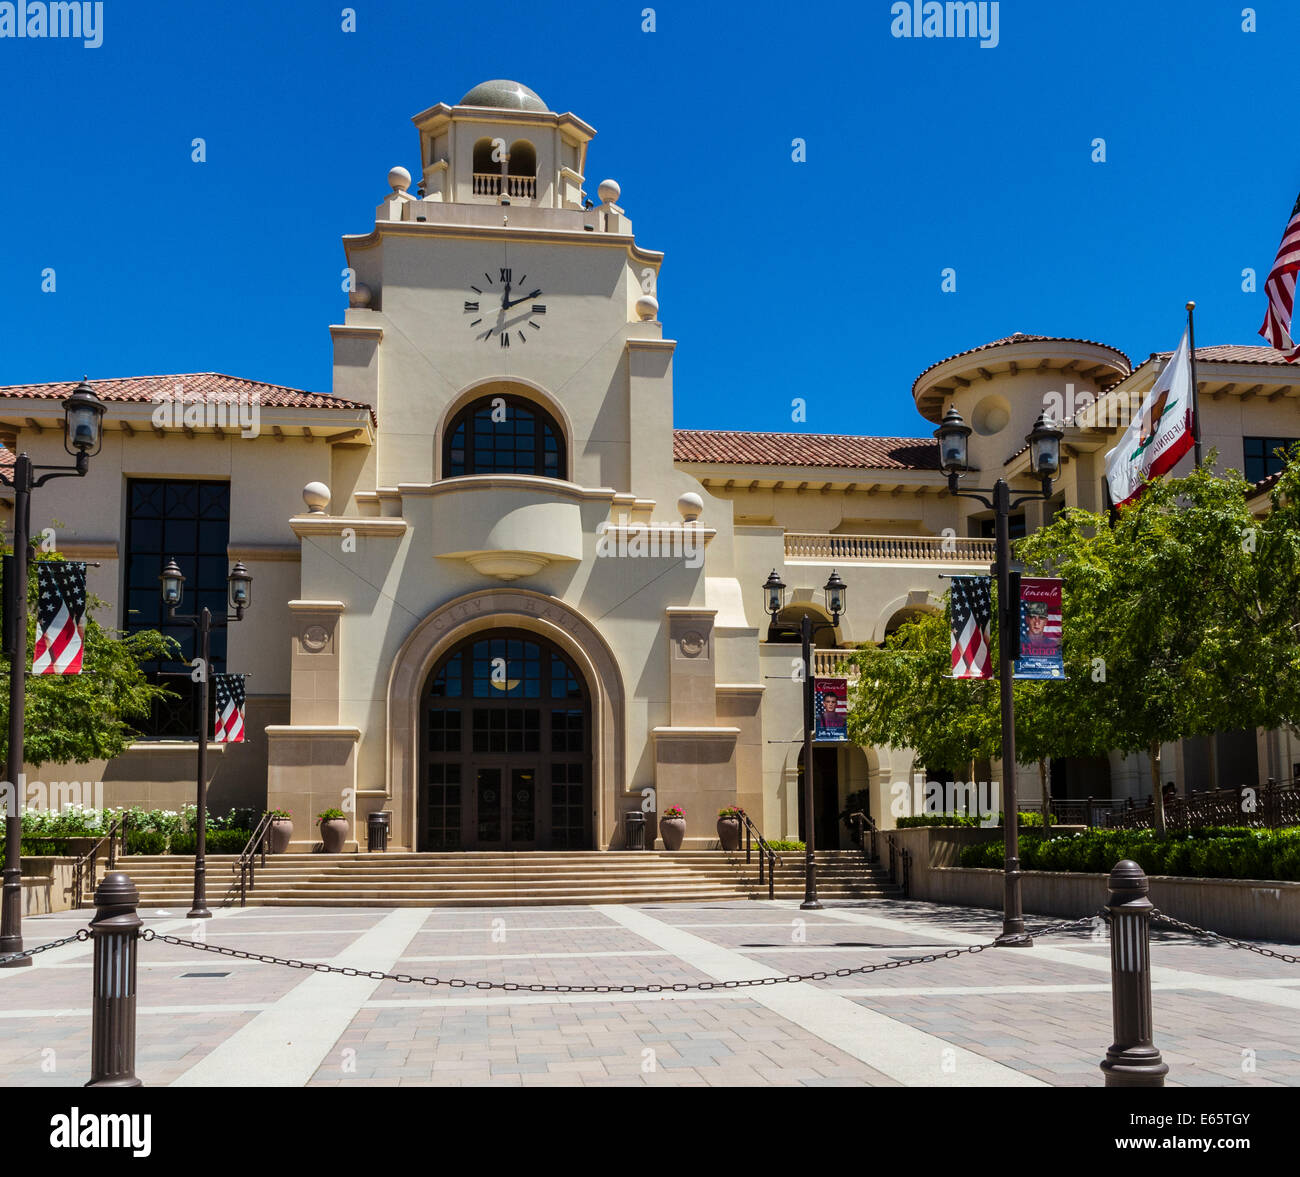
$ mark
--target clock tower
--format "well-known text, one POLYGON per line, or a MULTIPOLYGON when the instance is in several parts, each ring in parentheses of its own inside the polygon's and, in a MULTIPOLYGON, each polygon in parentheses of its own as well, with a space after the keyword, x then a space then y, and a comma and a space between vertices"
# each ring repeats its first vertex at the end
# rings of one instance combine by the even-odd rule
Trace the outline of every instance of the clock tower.
POLYGON ((392 812, 394 844, 416 850, 606 848, 622 841, 624 812, 674 804, 708 808, 737 803, 737 757, 758 756, 758 686, 722 700, 715 667, 727 651, 726 683, 758 682, 753 630, 747 627, 729 565, 731 509, 673 463, 672 341, 663 338, 656 292, 662 254, 638 246, 616 182, 604 179, 589 199, 584 175, 594 129, 517 82, 494 80, 414 116, 420 150, 418 168, 393 167, 371 232, 344 238, 348 306, 344 322, 333 327, 335 394, 375 406, 375 432, 332 445, 331 486, 315 488, 308 512, 291 521, 303 544, 290 724, 270 729, 270 793, 283 808, 322 809, 350 790, 359 824, 372 809, 392 812))

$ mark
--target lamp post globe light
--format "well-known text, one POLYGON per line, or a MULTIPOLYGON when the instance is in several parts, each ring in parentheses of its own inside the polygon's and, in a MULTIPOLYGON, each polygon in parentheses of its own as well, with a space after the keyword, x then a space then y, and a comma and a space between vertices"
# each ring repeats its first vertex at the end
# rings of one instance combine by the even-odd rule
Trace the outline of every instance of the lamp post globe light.
MULTIPOLYGON (((800 906, 805 910, 818 910, 822 908, 817 896, 815 860, 813 739, 814 733, 814 684, 812 645, 815 632, 824 629, 835 630, 846 605, 847 584, 833 570, 824 588, 827 604, 832 620, 815 622, 807 611, 800 619, 803 677, 803 744, 804 792, 803 807, 805 842, 805 897, 800 906)), ((775 624, 784 606, 786 586, 773 568, 763 585, 766 610, 775 624)))
POLYGON ((181 614, 177 612, 184 595, 185 576, 174 559, 169 559, 159 577, 161 598, 170 622, 189 623, 199 638, 200 692, 198 715, 196 807, 196 839, 192 906, 186 917, 193 919, 211 918, 206 902, 207 747, 208 737, 209 684, 211 671, 210 638, 212 629, 226 629, 231 622, 240 621, 251 602, 253 578, 242 561, 237 562, 227 576, 228 610, 226 616, 214 619, 206 605, 196 614, 181 614))
POLYGON ((996 544, 994 572, 997 583, 999 651, 999 683, 1005 851, 1004 928, 996 943, 1004 947, 1029 947, 1033 944, 1024 927, 1019 856, 1018 811, 1013 686, 1014 659, 1018 655, 1019 635, 1018 602, 1011 600, 1009 520, 1011 509, 1026 502, 1049 499, 1053 480, 1060 470, 1060 446, 1064 433, 1043 411, 1027 436, 1031 472, 1040 479, 1040 489, 1013 497, 1005 479, 998 478, 991 490, 959 488, 959 477, 969 469, 967 441, 972 431, 953 405, 935 432, 940 452, 940 467, 948 482, 948 490, 955 496, 973 498, 994 511, 996 544))
MULTIPOLYGON (((64 449, 76 459, 73 467, 34 465, 26 451, 17 455, 11 476, 0 472, 0 483, 14 489, 13 552, 7 559, 3 587, 9 624, 3 643, 10 661, 7 766, 10 799, 5 818, 5 853, 2 890, 0 894, 0 957, 22 952, 21 836, 23 799, 17 791, 24 767, 24 724, 27 647, 27 586, 30 558, 30 492, 54 478, 86 476, 90 458, 98 454, 102 445, 102 423, 106 408, 85 379, 62 404, 64 412, 64 449)), ((30 966, 31 957, 0 960, 0 967, 30 966)))

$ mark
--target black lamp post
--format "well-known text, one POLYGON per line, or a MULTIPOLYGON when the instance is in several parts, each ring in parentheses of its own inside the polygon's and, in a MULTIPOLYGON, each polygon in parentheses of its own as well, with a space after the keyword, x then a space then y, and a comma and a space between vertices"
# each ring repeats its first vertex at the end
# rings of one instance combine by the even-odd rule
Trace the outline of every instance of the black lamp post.
POLYGON ((207 796, 207 760, 209 684, 211 670, 210 651, 210 634, 213 629, 226 629, 231 622, 243 619, 244 610, 250 606, 252 577, 242 562, 237 562, 227 577, 229 606, 235 613, 215 620, 206 606, 196 615, 186 615, 175 612, 183 599, 185 576, 172 558, 159 576, 161 597, 168 610, 168 621, 189 623, 198 634, 201 677, 197 763, 197 812, 196 845, 192 909, 186 914, 190 919, 211 918, 206 904, 205 871, 207 796))
MULTIPOLYGON (((812 656, 813 635, 818 629, 835 629, 844 610, 847 587, 834 570, 824 587, 832 622, 814 621, 809 613, 803 614, 800 624, 802 646, 804 733, 804 815, 806 870, 805 896, 800 909, 817 910, 822 908, 817 896, 815 864, 813 739, 814 731, 814 680, 812 656)), ((773 568, 763 586, 767 611, 775 623, 784 605, 785 585, 773 568)))
MULTIPOLYGON (((7 606, 5 613, 10 629, 2 636, 10 661, 7 770, 12 799, 6 817, 6 844, 0 912, 0 956, 23 951, 22 920, 21 856, 22 797, 17 794, 24 766, 24 724, 27 647, 27 585, 30 556, 30 498, 32 490, 57 477, 86 476, 89 459, 99 453, 102 443, 102 420, 106 407, 84 380, 63 404, 65 416, 64 449, 75 458, 75 466, 36 466, 25 451, 17 456, 11 477, 0 473, 0 482, 14 489, 13 555, 7 558, 3 588, 7 606)), ((2 962, 4 967, 31 965, 31 957, 2 962)))
POLYGON ((958 478, 967 468, 967 443, 971 430, 954 406, 949 409, 935 435, 940 447, 940 466, 948 480, 948 489, 952 495, 976 499, 995 512, 999 650, 999 681, 1002 758, 1004 782, 1005 890, 1004 929, 996 944, 1009 947, 1030 947, 1033 941, 1024 930, 1018 845, 1018 809, 1013 688, 1013 661, 1018 652, 1019 627, 1018 602, 1011 600, 1009 518, 1011 509, 1026 502, 1050 498, 1053 478, 1059 473, 1062 431, 1042 412, 1027 437, 1032 472, 1041 479, 1041 489, 1012 498, 1007 482, 999 477, 991 491, 959 489, 958 478))

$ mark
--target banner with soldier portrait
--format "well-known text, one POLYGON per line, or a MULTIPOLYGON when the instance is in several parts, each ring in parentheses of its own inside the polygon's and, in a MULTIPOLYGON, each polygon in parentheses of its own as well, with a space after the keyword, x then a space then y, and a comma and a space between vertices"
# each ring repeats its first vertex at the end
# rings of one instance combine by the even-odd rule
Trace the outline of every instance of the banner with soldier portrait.
POLYGON ((1064 668, 1062 650, 1062 583, 1061 579, 1023 576, 1020 581, 1019 617, 1020 621, 1020 655, 1014 662, 1014 677, 1020 679, 1064 679, 1064 668))

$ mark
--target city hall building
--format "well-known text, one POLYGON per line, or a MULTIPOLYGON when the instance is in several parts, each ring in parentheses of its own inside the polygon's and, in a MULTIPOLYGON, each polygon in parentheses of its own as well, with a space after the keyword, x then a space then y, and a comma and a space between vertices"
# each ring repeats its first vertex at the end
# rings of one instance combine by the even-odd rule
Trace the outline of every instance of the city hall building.
MULTIPOLYGON (((914 382, 915 438, 674 429, 673 356, 655 293, 664 254, 638 243, 617 183, 586 180, 593 127, 515 82, 491 81, 415 115, 419 168, 394 168, 369 229, 342 241, 353 279, 341 321, 332 325, 333 389, 318 394, 212 373, 98 379, 91 384, 107 406, 104 443, 86 478, 56 481, 33 496, 33 532, 52 526, 60 552, 86 562, 104 626, 161 629, 182 641, 185 661, 148 667, 180 695, 151 716, 139 741, 110 763, 31 766, 31 777, 103 780, 106 804, 177 808, 194 797, 196 694, 186 664, 195 653, 190 629, 167 628, 158 575, 171 558, 187 576, 183 610, 224 612, 227 569, 239 560, 254 574, 252 609, 213 638, 213 669, 248 674, 247 742, 212 746, 210 806, 282 806, 295 814, 294 851, 311 850, 319 810, 344 807, 362 843, 368 812, 391 812, 393 845, 411 849, 603 849, 620 845, 626 810, 685 808, 688 847, 714 844, 717 809, 739 804, 770 837, 801 834, 802 700, 790 623, 830 620, 822 587, 836 570, 848 586, 846 613, 817 631, 816 675, 845 674, 848 652, 941 605, 945 574, 986 572, 993 556, 991 513, 947 493, 931 432, 950 403, 972 424, 971 460, 982 476, 1032 488, 1024 439, 1043 406, 1141 402, 1164 357, 1136 364, 1113 346, 1081 339, 1015 334, 931 363, 914 382), (762 584, 773 569, 790 589, 777 627, 767 615, 762 584)), ((1298 436, 1299 373, 1270 348, 1228 346, 1199 349, 1204 445, 1256 481, 1276 469, 1275 447, 1298 436)), ((866 789, 873 817, 891 827, 891 784, 925 772, 907 749, 825 743, 814 746, 815 828, 820 846, 842 844, 838 813, 847 794, 866 789)), ((1099 509, 1104 456, 1127 421, 1070 422, 1054 497, 1012 520, 1014 536, 1068 505, 1099 509)), ((0 441, 43 464, 63 460, 61 404, 73 383, 0 387, 0 441)), ((1217 739, 1221 783, 1291 776, 1300 751, 1286 733, 1240 732, 1217 739)), ((1144 757, 1053 764, 1056 796, 1145 797, 1150 786, 1144 757)), ((1166 770, 1187 790, 1211 780, 1205 740, 1166 748, 1166 770)), ((1021 769, 1023 799, 1034 802, 1039 774, 1021 769)))

